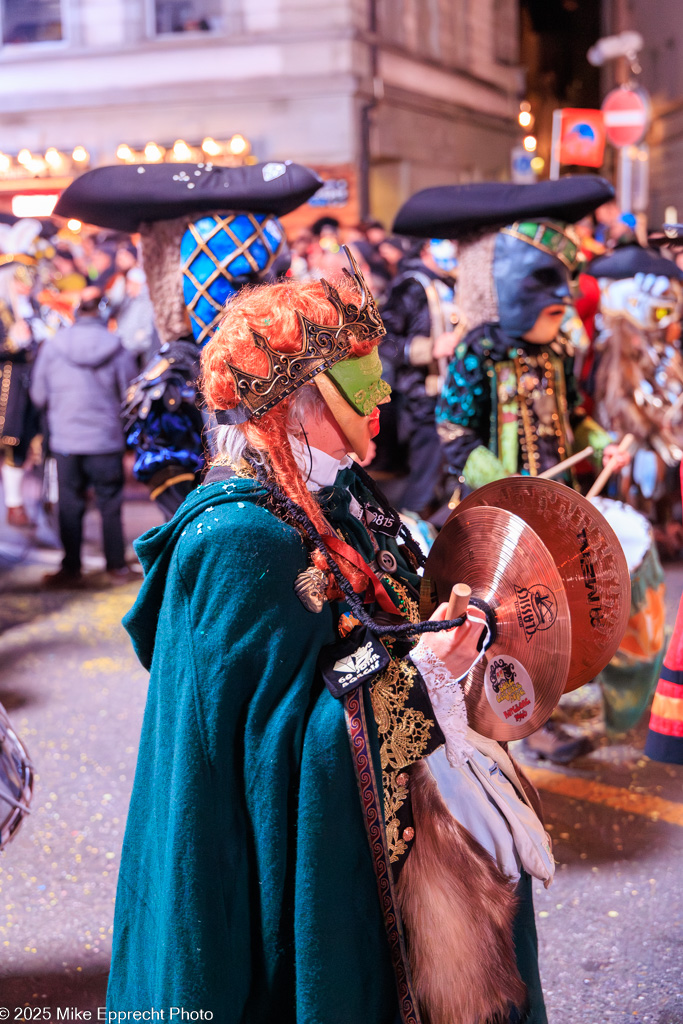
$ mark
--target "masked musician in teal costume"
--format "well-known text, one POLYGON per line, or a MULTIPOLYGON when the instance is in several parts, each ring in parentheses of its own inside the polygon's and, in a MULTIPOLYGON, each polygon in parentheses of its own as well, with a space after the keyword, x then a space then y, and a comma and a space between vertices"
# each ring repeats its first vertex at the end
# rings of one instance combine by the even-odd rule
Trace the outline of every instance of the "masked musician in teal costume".
MULTIPOLYGON (((110 1014, 175 1007, 225 1024, 420 1024, 546 1023, 536 959, 530 876, 549 881, 553 871, 546 838, 523 784, 503 749, 493 745, 511 780, 509 797, 527 823, 527 841, 503 871, 477 828, 493 805, 483 792, 467 831, 450 816, 423 759, 445 743, 445 771, 464 771, 467 758, 482 757, 487 778, 494 762, 473 747, 458 679, 476 658, 482 626, 473 608, 459 627, 421 593, 420 556, 398 516, 348 454, 364 457, 388 393, 376 348, 385 328, 358 269, 340 284, 285 282, 240 292, 203 353, 203 393, 219 420, 214 466, 170 522, 146 534, 136 547, 147 574, 137 602, 125 621, 141 661, 150 671, 150 687, 120 871, 108 1003, 110 1014)), ((512 842, 503 812, 493 811, 501 831, 512 842)))
POLYGON ((611 187, 600 178, 582 177, 529 185, 498 183, 435 187, 414 195, 400 210, 393 228, 403 233, 428 237, 438 235, 458 240, 459 277, 458 306, 469 331, 453 353, 436 414, 438 429, 452 476, 461 484, 472 489, 515 472, 534 476, 569 456, 574 448, 591 444, 601 458, 611 440, 582 410, 571 369, 571 355, 559 331, 570 302, 570 278, 577 268, 578 244, 567 226, 613 196, 611 187))
MULTIPOLYGON (((573 350, 560 330, 570 308, 571 280, 578 266, 578 243, 569 226, 613 196, 612 187, 601 178, 586 176, 529 184, 489 183, 437 187, 415 194, 399 211, 393 229, 404 234, 458 239, 458 307, 468 332, 454 349, 436 411, 437 428, 454 486, 453 504, 463 492, 515 473, 535 476, 591 444, 598 466, 617 451, 609 435, 583 410, 573 373, 573 350)), ((529 749, 561 764, 590 749, 586 739, 571 737, 553 720, 525 743, 529 749)), ((568 471, 563 478, 570 485, 574 480, 568 471)))
POLYGON ((128 391, 125 413, 128 444, 137 451, 133 474, 148 486, 152 497, 169 517, 201 478, 205 466, 204 423, 195 386, 201 349, 215 329, 225 302, 243 286, 273 279, 288 267, 285 232, 277 217, 292 211, 314 194, 322 183, 314 172, 289 160, 232 168, 204 163, 193 164, 123 165, 93 169, 75 180, 62 195, 54 212, 117 231, 140 232, 143 263, 162 347, 128 391))

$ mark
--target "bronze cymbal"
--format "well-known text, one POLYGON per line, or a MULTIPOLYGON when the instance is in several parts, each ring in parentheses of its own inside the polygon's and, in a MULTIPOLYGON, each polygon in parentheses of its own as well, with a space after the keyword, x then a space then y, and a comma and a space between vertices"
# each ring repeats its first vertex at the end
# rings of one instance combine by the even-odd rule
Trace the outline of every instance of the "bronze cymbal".
POLYGON ((481 734, 499 740, 521 739, 533 732, 549 718, 564 690, 571 657, 571 627, 569 608, 561 578, 548 549, 520 517, 499 508, 485 507, 458 511, 448 520, 433 545, 425 567, 425 575, 434 582, 440 603, 448 600, 453 583, 469 584, 474 600, 482 603, 496 634, 481 662, 472 669, 462 684, 470 727, 481 734))
POLYGON ((630 612, 630 578, 626 561, 620 542, 602 514, 588 500, 568 486, 556 481, 520 476, 495 481, 472 492, 456 509, 457 514, 482 505, 504 508, 521 517, 541 539, 551 553, 565 587, 572 621, 572 657, 565 693, 573 690, 594 678, 607 664, 616 652, 625 631, 630 612))

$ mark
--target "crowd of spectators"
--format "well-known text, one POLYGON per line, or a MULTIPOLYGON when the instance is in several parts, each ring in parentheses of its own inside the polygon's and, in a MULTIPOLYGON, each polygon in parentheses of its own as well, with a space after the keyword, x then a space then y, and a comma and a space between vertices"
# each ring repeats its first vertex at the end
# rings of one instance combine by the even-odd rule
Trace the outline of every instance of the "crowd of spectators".
POLYGON ((309 279, 332 278, 337 275, 348 265, 341 246, 348 244, 365 277, 370 283, 375 297, 380 304, 386 298, 392 280, 396 275, 399 262, 412 248, 413 242, 401 236, 389 235, 382 224, 376 220, 363 221, 352 227, 343 228, 335 217, 327 216, 319 219, 309 228, 301 230, 291 241, 291 275, 297 279, 309 279))
POLYGON ((125 582, 132 574, 126 563, 121 516, 124 486, 124 458, 126 443, 120 409, 130 383, 159 346, 152 309, 136 246, 129 236, 100 236, 82 232, 75 234, 45 223, 39 236, 21 253, 10 248, 6 255, 0 357, 10 388, 4 420, 2 479, 7 522, 11 527, 34 529, 36 512, 29 514, 24 499, 24 477, 38 461, 56 466, 56 474, 43 472, 44 506, 52 502, 47 481, 60 480, 55 496, 56 526, 64 552, 61 568, 43 579, 46 586, 82 586, 81 553, 84 517, 91 488, 101 517, 106 572, 112 582, 125 582))
MULTIPOLYGON (((105 464, 114 447, 122 457, 125 441, 118 416, 127 376, 130 383, 160 347, 150 299, 135 239, 123 234, 58 231, 43 230, 49 243, 37 262, 31 298, 36 314, 49 326, 35 347, 32 392, 35 405, 44 409, 42 429, 54 439, 65 433, 56 420, 76 417, 92 405, 88 395, 63 397, 60 382, 75 381, 73 368, 63 366, 64 345, 86 340, 81 347, 109 353, 110 368, 85 354, 79 369, 79 388, 96 392, 109 425, 119 422, 100 443, 75 451, 73 437, 83 431, 77 422, 66 426, 70 454, 77 458, 70 467, 62 466, 61 478, 71 477, 74 486, 63 490, 60 511, 60 526, 66 553, 62 570, 72 581, 80 575, 79 548, 86 489, 92 486, 110 536, 118 537, 123 474, 105 464)), ((288 259, 278 261, 277 270, 299 280, 337 277, 348 264, 342 246, 348 245, 373 291, 387 322, 389 335, 380 352, 394 390, 394 403, 382 411, 382 431, 377 448, 373 442, 368 460, 381 475, 410 472, 414 460, 421 496, 430 491, 423 478, 429 463, 424 454, 430 443, 436 453, 440 449, 431 436, 415 448, 415 459, 411 458, 411 446, 427 423, 433 434, 433 414, 409 417, 414 396, 390 358, 392 330, 405 333, 409 327, 394 324, 397 304, 403 310, 407 282, 416 274, 448 282, 452 302, 456 271, 443 272, 426 242, 390 234, 378 220, 369 220, 350 227, 329 214, 290 235, 288 259)), ((636 220, 611 201, 576 226, 586 261, 616 247, 636 242, 636 220)), ((115 575, 124 569, 119 540, 106 553, 108 570, 115 575)), ((5 493, 9 522, 15 526, 30 526, 22 508, 11 508, 5 493)), ((576 307, 590 338, 593 312, 582 309, 588 299, 579 297, 576 307)), ((409 502, 410 486, 404 500, 405 508, 422 508, 419 502, 409 502)), ((429 334, 429 313, 426 320, 419 332, 429 334)), ((419 371, 429 376, 429 359, 419 371)), ((11 474, 4 474, 5 492, 11 474)), ((579 351, 579 362, 589 366, 579 351)), ((444 353, 432 352, 432 361, 444 353)))
POLYGON ((84 234, 67 242, 58 237, 55 253, 41 275, 44 287, 41 298, 48 304, 53 304, 63 315, 66 321, 72 319, 79 305, 83 291, 87 286, 90 300, 97 291, 100 318, 120 336, 124 348, 134 354, 139 363, 144 362, 158 345, 151 304, 136 245, 128 236, 101 236, 84 234))

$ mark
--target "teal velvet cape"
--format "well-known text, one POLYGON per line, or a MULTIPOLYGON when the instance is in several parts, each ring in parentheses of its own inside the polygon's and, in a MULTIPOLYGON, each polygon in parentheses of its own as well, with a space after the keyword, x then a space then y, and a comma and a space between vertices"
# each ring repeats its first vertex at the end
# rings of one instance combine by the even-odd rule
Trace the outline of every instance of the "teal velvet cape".
MULTIPOLYGON (((294 579, 311 563, 299 534, 258 504, 259 486, 248 479, 199 487, 186 501, 172 521, 146 533, 135 546, 146 573, 138 600, 124 622, 143 665, 150 669, 149 690, 119 879, 108 1003, 110 1011, 161 1010, 211 1011, 219 1024, 395 1024, 398 1015, 395 986, 341 704, 328 693, 315 669, 319 650, 336 638, 334 611, 328 603, 319 615, 307 611, 293 592, 294 579)), ((348 512, 348 491, 361 486, 352 471, 345 471, 331 493, 332 520, 350 535, 362 527, 348 512)))

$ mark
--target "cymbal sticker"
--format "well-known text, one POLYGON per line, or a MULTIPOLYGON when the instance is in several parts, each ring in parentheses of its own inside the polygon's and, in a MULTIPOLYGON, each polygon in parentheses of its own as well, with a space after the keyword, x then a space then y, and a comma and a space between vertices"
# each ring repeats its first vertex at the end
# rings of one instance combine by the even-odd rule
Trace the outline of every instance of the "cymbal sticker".
POLYGON ((535 703, 535 692, 530 676, 520 661, 514 658, 500 655, 490 659, 485 669, 484 688, 489 705, 499 719, 513 727, 527 722, 533 714, 535 703))

